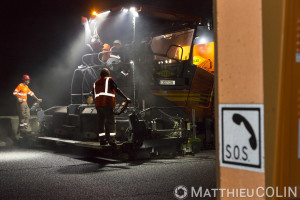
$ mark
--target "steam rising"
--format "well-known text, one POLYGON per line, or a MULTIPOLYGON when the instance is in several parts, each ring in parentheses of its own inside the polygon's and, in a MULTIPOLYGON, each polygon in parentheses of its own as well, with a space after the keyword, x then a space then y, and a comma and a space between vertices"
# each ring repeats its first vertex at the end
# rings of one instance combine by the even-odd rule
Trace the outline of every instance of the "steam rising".
POLYGON ((81 57, 84 52, 84 32, 80 32, 82 33, 78 33, 73 42, 65 47, 58 55, 58 57, 54 57, 45 64, 40 71, 38 76, 32 81, 32 90, 39 91, 37 96, 43 97, 43 107, 48 108, 57 105, 68 105, 70 102, 70 85, 73 71, 77 66, 81 64, 81 57))

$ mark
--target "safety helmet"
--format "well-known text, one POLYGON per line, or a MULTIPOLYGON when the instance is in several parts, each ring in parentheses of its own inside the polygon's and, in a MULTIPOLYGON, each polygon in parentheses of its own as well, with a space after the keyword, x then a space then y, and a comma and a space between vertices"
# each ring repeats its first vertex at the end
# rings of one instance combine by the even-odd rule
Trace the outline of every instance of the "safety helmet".
POLYGON ((92 104, 93 103, 93 99, 90 95, 87 99, 87 104, 92 104))
POLYGON ((115 40, 113 43, 113 44, 117 44, 122 45, 121 41, 119 40, 115 40))
POLYGON ((23 82, 25 80, 30 80, 30 79, 29 75, 26 75, 26 74, 22 76, 22 78, 23 82))
POLYGON ((103 68, 100 73, 100 77, 108 77, 110 75, 110 71, 106 68, 103 68))

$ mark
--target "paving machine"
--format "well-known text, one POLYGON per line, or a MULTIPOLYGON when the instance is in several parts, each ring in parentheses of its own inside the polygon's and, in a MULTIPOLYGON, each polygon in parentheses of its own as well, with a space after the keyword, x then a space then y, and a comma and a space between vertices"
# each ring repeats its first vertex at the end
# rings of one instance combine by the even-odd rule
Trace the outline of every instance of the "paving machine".
POLYGON ((99 77, 101 69, 108 68, 119 88, 133 101, 129 104, 117 98, 117 105, 115 111, 117 132, 116 139, 121 142, 116 148, 120 151, 130 153, 144 149, 156 155, 166 152, 174 154, 181 153, 190 153, 196 150, 203 143, 213 143, 213 131, 211 131, 213 115, 212 105, 213 99, 214 65, 214 47, 212 26, 198 18, 185 15, 180 13, 139 6, 135 8, 125 6, 106 11, 99 14, 95 13, 89 18, 82 18, 86 34, 86 46, 88 50, 82 57, 82 64, 74 70, 71 86, 70 105, 66 106, 56 106, 43 111, 38 111, 37 115, 39 119, 41 135, 39 139, 68 143, 80 146, 94 148, 101 150, 111 150, 111 145, 100 146, 98 139, 97 126, 97 114, 90 93, 93 89, 93 84, 99 77), (119 50, 109 49, 102 49, 104 43, 111 44, 116 40, 121 41, 122 46, 119 50))

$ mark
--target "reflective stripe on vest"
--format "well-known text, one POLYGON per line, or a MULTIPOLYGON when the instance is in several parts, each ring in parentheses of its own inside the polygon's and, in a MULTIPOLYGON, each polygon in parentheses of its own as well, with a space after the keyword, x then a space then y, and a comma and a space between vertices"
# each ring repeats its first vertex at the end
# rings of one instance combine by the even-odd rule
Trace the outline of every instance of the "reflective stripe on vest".
POLYGON ((13 95, 17 96, 19 100, 20 100, 24 103, 27 103, 27 95, 33 96, 34 94, 28 87, 28 86, 22 83, 20 83, 15 90, 14 89, 13 95))
POLYGON ((105 87, 105 92, 101 92, 97 94, 95 88, 95 82, 94 85, 94 90, 95 98, 96 98, 102 95, 105 96, 115 97, 115 94, 108 93, 108 89, 109 79, 111 78, 106 78, 105 87))

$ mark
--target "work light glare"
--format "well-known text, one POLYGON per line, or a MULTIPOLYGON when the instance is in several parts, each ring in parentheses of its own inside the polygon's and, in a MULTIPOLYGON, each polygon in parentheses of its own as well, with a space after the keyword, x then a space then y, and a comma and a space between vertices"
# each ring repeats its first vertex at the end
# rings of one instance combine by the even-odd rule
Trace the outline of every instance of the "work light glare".
POLYGON ((130 10, 132 12, 136 12, 138 10, 134 7, 131 7, 130 10))

